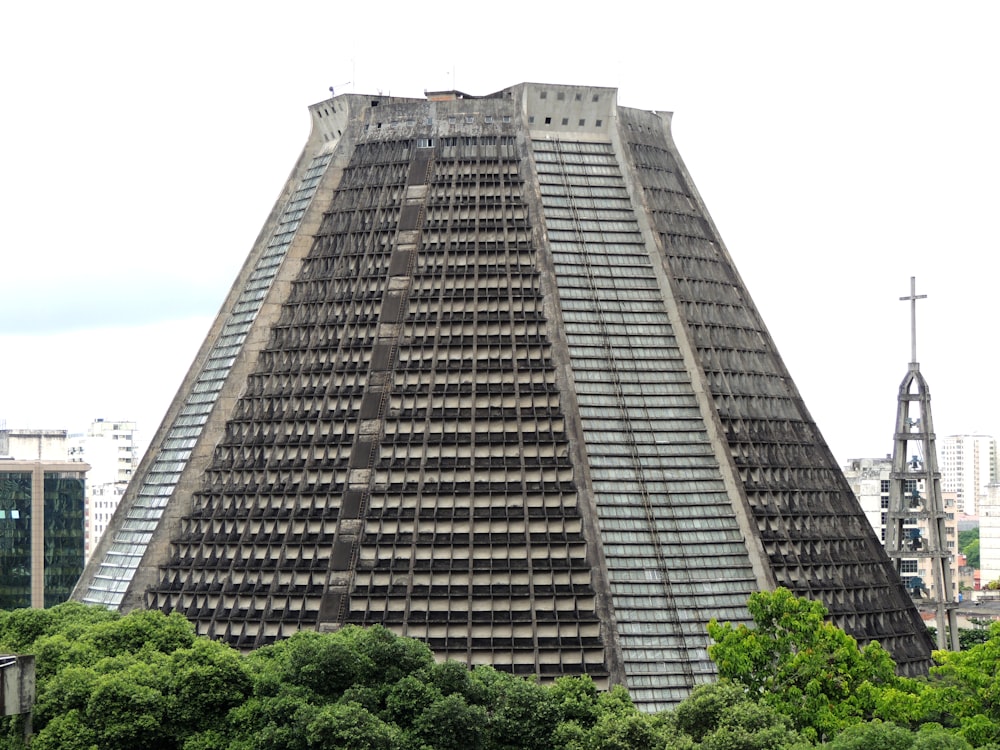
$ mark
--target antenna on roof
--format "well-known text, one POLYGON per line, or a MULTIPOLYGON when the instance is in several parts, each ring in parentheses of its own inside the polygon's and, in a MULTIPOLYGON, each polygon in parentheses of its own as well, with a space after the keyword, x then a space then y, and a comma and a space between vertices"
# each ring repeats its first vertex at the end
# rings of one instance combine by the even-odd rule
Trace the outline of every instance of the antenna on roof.
POLYGON ((347 81, 336 85, 337 86, 330 86, 329 91, 331 95, 331 98, 335 97, 335 88, 339 88, 348 85, 352 83, 351 81, 347 81))

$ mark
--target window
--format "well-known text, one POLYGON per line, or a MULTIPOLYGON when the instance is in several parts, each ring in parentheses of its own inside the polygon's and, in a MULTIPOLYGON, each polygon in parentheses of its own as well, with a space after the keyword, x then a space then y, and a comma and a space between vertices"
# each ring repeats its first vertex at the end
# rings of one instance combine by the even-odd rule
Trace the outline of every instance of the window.
POLYGON ((597 119, 595 122, 596 127, 602 127, 603 123, 602 119, 597 119))
POLYGON ((540 91, 540 99, 547 99, 547 93, 546 91, 542 91, 541 93, 540 91))
POLYGON ((546 117, 544 121, 545 124, 551 124, 552 117, 546 117))
POLYGON ((918 572, 918 561, 914 559, 905 559, 901 561, 901 573, 908 574, 906 573, 913 574, 918 572))
POLYGON ((562 118, 561 124, 564 126, 568 125, 568 118, 564 118, 566 117, 562 118))
POLYGON ((580 118, 578 122, 578 126, 582 127, 585 126, 585 119, 580 118))

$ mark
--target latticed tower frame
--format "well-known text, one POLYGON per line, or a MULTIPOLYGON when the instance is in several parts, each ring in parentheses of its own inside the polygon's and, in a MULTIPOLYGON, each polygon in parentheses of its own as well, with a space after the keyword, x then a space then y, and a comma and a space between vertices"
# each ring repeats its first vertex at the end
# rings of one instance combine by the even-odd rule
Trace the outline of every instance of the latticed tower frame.
POLYGON ((959 648, 955 609, 958 605, 951 595, 953 585, 949 560, 951 555, 946 542, 946 515, 941 494, 941 475, 938 468, 929 389, 916 361, 915 342, 915 301, 925 295, 915 296, 915 281, 911 277, 911 295, 900 299, 911 301, 912 356, 908 371, 899 388, 889 500, 886 548, 902 578, 904 560, 926 560, 930 562, 931 586, 928 590, 920 578, 910 579, 909 591, 918 605, 933 607, 936 617, 938 649, 959 648), (927 528, 927 538, 923 538, 920 528, 927 528))

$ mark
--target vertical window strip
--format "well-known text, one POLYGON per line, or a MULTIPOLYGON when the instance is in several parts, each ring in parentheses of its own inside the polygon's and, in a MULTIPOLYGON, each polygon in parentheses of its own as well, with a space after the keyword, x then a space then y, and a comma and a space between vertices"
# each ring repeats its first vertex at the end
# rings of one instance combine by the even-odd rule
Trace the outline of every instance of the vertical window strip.
MULTIPOLYGON (((594 216, 595 198, 622 195, 625 182, 611 158, 611 145, 589 143, 586 151, 576 144, 559 141, 537 141, 532 143, 538 170, 543 209, 558 270, 556 278, 563 314, 569 319, 587 319, 589 326, 566 328, 571 362, 578 381, 600 385, 603 407, 581 414, 582 425, 588 437, 603 436, 600 445, 588 446, 588 457, 595 476, 614 476, 614 482, 595 481, 595 498, 618 621, 623 625, 621 639, 627 681, 636 701, 658 708, 675 701, 672 696, 710 678, 713 670, 706 653, 707 636, 687 626, 705 619, 700 610, 718 605, 741 608, 754 585, 748 559, 734 578, 719 586, 709 580, 695 592, 684 583, 693 577, 687 556, 672 555, 669 546, 691 534, 692 543, 712 532, 740 539, 728 495, 689 493, 690 458, 658 445, 675 437, 663 427, 679 422, 684 415, 660 417, 662 397, 650 389, 627 396, 628 383, 641 382, 640 374, 651 369, 665 373, 684 369, 654 272, 634 217, 617 209, 611 223, 594 216), (645 318, 665 334, 653 349, 643 332, 615 325, 625 311, 640 303, 645 318), (631 569, 640 568, 648 586, 670 604, 652 607, 626 595, 634 587, 631 569), (622 501, 621 488, 633 488, 626 503, 640 511, 623 534, 612 531, 622 501), (692 533, 685 509, 688 503, 708 504, 711 509, 693 511, 705 519, 692 533), (656 639, 660 656, 652 662, 637 645, 656 639), (636 445, 623 453, 597 449, 606 442, 636 445), (591 146, 607 153, 595 158, 591 146)), ((705 467, 705 489, 721 487, 721 475, 713 456, 697 462, 705 467)), ((672 390, 679 405, 694 403, 690 384, 672 390)), ((741 541, 733 551, 745 554, 741 541)), ((698 413, 698 432, 705 432, 698 413)), ((708 444, 707 434, 697 442, 708 444)))
MULTIPOLYGON (((235 360, 235 352, 241 347, 297 230, 306 206, 313 196, 333 155, 324 154, 314 158, 290 201, 286 205, 263 254, 238 298, 233 311, 209 354, 206 364, 186 398, 185 403, 167 434, 167 442, 183 435, 197 439, 235 360)), ((140 532, 135 524, 154 529, 191 455, 191 447, 180 450, 160 451, 143 480, 135 500, 126 512, 125 522, 115 534, 114 541, 82 601, 117 608, 138 567, 150 539, 149 532, 140 532)))

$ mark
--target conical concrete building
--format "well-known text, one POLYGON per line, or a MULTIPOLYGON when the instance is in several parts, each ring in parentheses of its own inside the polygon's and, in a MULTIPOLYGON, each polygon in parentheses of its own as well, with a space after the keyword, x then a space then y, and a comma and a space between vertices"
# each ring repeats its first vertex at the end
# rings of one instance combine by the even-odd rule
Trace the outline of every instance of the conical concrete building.
POLYGON ((428 642, 438 655, 544 677, 581 673, 625 686, 649 710, 670 706, 713 675, 705 627, 710 618, 748 621, 747 595, 781 585, 826 604, 837 624, 864 642, 876 639, 911 673, 927 666, 931 640, 812 420, 678 155, 670 134, 670 115, 618 107, 614 88, 522 84, 482 98, 444 91, 420 99, 343 95, 310 107, 313 128, 303 153, 77 589, 76 598, 125 610, 144 606, 183 613, 205 634, 248 649, 303 630, 378 623, 428 642))

